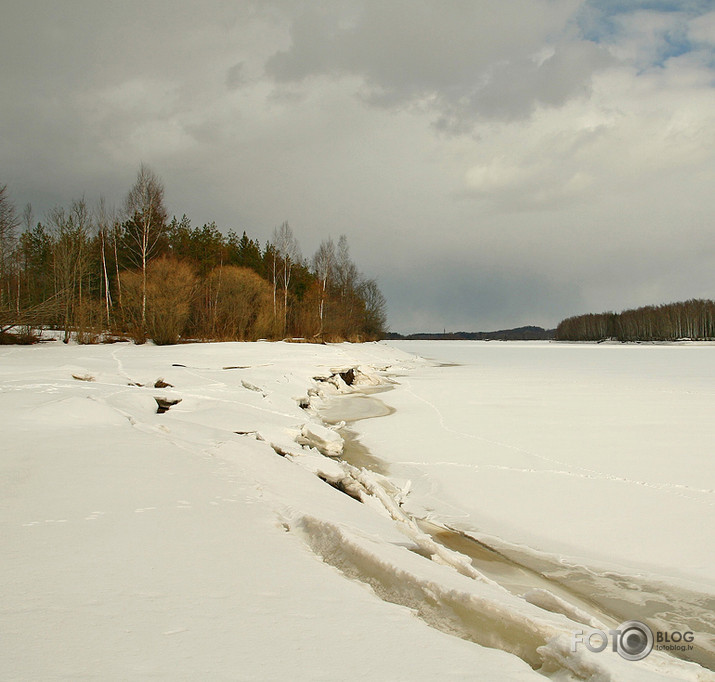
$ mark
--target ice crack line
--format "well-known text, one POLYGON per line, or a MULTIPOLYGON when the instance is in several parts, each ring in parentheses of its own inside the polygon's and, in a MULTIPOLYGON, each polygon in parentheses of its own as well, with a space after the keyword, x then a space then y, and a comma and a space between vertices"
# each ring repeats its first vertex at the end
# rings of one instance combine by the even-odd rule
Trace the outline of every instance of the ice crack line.
POLYGON ((710 489, 701 489, 683 484, 655 483, 618 476, 611 475, 586 469, 582 469, 584 473, 562 469, 540 469, 511 467, 502 465, 484 464, 472 464, 444 461, 432 462, 400 461, 396 464, 420 467, 452 467, 477 470, 492 470, 528 474, 542 474, 555 475, 588 480, 604 480, 638 486, 660 491, 677 496, 686 498, 708 506, 714 506, 715 502, 700 499, 691 495, 685 495, 684 491, 691 492, 697 495, 713 495, 714 491, 710 489))

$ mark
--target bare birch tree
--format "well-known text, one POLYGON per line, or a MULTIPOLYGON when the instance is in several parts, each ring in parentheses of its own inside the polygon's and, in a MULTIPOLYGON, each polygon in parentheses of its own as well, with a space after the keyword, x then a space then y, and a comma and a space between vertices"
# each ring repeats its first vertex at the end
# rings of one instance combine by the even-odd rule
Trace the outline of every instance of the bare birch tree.
POLYGON ((325 311, 325 302, 327 297, 329 284, 332 282, 335 266, 336 257, 335 252, 335 246, 332 238, 329 237, 322 241, 313 257, 313 268, 315 275, 318 279, 320 292, 319 307, 319 318, 320 324, 319 333, 321 337, 324 333, 325 311))
POLYGON ((335 273, 336 283, 338 287, 341 299, 345 300, 349 297, 356 285, 359 275, 357 268, 351 258, 348 244, 347 237, 344 233, 338 240, 335 273))
POLYGON ((112 300, 109 273, 107 263, 107 252, 109 248, 109 243, 112 237, 111 233, 114 228, 116 221, 113 210, 107 208, 104 197, 100 197, 99 203, 96 210, 96 221, 100 246, 100 251, 104 297, 105 319, 107 328, 110 328, 111 320, 112 300))
POLYGON ((279 265, 279 275, 283 291, 283 334, 285 335, 287 328, 288 290, 291 278, 292 268, 301 259, 299 246, 291 228, 287 222, 283 222, 280 227, 274 229, 273 238, 273 245, 275 249, 274 262, 274 268, 277 257, 279 265))
POLYGON ((136 181, 125 199, 125 213, 127 220, 125 227, 125 236, 129 255, 132 261, 141 271, 141 326, 146 328, 147 274, 147 265, 156 253, 161 238, 166 228, 167 212, 164 203, 164 186, 161 180, 149 167, 142 163, 138 172, 136 181))
POLYGON ((360 278, 360 274, 350 255, 347 237, 343 233, 338 240, 334 279, 338 296, 339 323, 337 327, 338 332, 345 338, 349 338, 354 335, 359 325, 357 318, 359 303, 356 294, 360 278))

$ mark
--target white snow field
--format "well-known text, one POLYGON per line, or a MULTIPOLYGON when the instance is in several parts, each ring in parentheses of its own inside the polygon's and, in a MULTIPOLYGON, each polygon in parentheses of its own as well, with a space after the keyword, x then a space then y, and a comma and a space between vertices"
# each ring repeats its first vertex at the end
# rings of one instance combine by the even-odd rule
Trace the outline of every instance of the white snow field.
MULTIPOLYGON (((715 586, 713 562, 712 359, 713 347, 570 346, 558 344, 345 344, 326 346, 281 343, 65 346, 57 342, 28 347, 0 347, 0 680, 84 679, 329 680, 597 680, 713 680, 713 672, 656 650, 640 662, 627 661, 609 648, 599 653, 572 646, 574 631, 618 625, 624 603, 663 600, 690 610, 680 629, 707 617, 715 586), (498 555, 472 541, 471 535, 502 551, 498 555), (411 352, 462 366, 440 366, 411 352), (344 418, 363 443, 339 425, 344 418), (180 400, 158 415, 157 404, 180 400)), ((706 633, 695 639, 707 654, 706 633)))

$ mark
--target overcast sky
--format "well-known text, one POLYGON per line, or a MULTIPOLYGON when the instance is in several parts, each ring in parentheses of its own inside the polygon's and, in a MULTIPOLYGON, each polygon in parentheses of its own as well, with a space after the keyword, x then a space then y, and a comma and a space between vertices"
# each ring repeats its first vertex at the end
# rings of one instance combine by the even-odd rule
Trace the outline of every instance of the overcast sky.
POLYGON ((394 331, 488 330, 530 324, 553 326, 565 316, 715 295, 715 0, 509 0, 159 1, 4 0, 0 27, 0 184, 6 184, 19 212, 30 201, 38 220, 52 207, 82 197, 121 205, 142 161, 164 179, 169 213, 265 239, 286 219, 308 256, 323 237, 346 234, 359 269, 378 280, 389 304, 389 322, 394 331))

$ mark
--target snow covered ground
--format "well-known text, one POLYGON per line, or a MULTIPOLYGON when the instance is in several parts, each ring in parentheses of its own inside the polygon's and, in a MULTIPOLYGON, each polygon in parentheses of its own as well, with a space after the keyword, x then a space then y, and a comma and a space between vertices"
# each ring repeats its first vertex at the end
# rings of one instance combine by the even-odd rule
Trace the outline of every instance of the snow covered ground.
POLYGON ((466 555, 453 551, 456 540, 437 542, 443 529, 416 521, 431 509, 431 518, 547 563, 560 560, 630 576, 661 580, 686 594, 713 595, 713 465, 707 449, 711 442, 713 348, 633 350, 521 344, 405 345, 401 348, 463 364, 444 367, 384 344, 320 346, 288 343, 76 346, 55 343, 29 347, 0 347, 0 679, 487 680, 566 679, 619 680, 713 680, 710 671, 657 652, 635 664, 610 651, 571 650, 573 630, 610 624, 567 591, 544 589, 537 578, 523 590, 503 586, 466 555), (348 417, 386 476, 339 461, 360 454, 358 445, 324 424, 348 417), (180 401, 158 415, 156 401, 180 401), (615 527, 611 536, 599 529, 601 522, 615 527))

